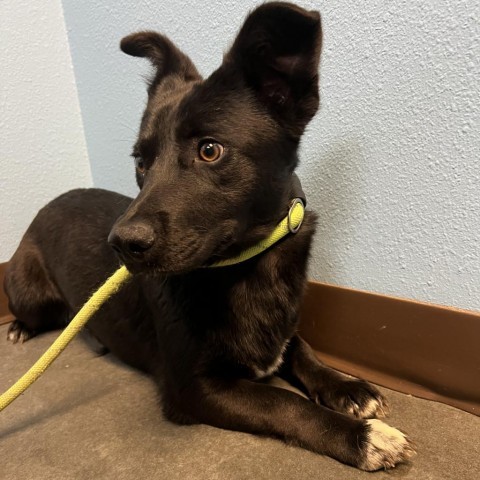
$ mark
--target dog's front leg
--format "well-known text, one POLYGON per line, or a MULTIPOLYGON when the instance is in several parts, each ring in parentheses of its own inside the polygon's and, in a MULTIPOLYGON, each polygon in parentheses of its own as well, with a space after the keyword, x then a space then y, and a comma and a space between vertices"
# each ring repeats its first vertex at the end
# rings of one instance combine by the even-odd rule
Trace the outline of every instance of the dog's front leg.
POLYGON ((293 384, 306 391, 310 398, 319 404, 324 405, 334 410, 361 418, 368 418, 383 417, 388 411, 386 400, 379 390, 366 381, 350 378, 323 364, 314 354, 310 346, 298 336, 294 336, 291 340, 285 353, 282 368, 277 374, 293 384))
POLYGON ((321 454, 325 454, 346 463, 365 470, 374 470, 392 466, 408 457, 412 451, 408 441, 402 433, 378 420, 361 420, 334 411, 315 404, 295 393, 268 385, 242 379, 228 381, 217 379, 202 379, 186 392, 182 404, 197 421, 222 428, 270 436, 321 454))

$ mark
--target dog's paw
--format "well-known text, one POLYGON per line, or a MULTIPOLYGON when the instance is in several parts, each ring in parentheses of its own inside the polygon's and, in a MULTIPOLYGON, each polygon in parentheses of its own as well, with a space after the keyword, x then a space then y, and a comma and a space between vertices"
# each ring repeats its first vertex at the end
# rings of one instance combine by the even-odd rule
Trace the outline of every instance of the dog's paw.
POLYGON ((372 471, 394 467, 399 463, 404 462, 415 454, 414 446, 404 433, 394 428, 379 420, 373 419, 366 421, 367 430, 366 435, 366 440, 362 447, 362 454, 363 458, 359 465, 360 468, 367 471, 372 471))
POLYGON ((35 336, 35 332, 27 328, 21 321, 15 320, 10 325, 7 332, 7 340, 15 344, 19 342, 22 343, 26 341, 35 336))
POLYGON ((336 411, 353 416, 360 419, 376 418, 385 416, 390 412, 385 398, 377 388, 365 381, 353 379, 351 380, 346 379, 339 382, 334 386, 332 386, 319 392, 317 400, 324 405, 336 411))

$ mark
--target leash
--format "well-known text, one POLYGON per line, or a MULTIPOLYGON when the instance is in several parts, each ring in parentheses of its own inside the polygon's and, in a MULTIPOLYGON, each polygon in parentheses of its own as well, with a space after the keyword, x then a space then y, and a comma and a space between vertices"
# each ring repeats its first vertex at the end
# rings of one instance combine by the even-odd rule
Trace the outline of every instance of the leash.
POLYGON ((0 412, 4 409, 20 395, 41 376, 43 372, 47 369, 66 347, 99 308, 113 295, 120 290, 123 285, 131 276, 130 272, 123 265, 93 294, 55 341, 31 368, 13 385, 4 393, 0 397, 0 412))
MULTIPOLYGON (((133 276, 123 265, 93 294, 54 342, 32 367, 14 384, 4 393, 0 397, 0 412, 11 403, 39 378, 74 338, 88 321, 110 297, 117 293, 121 288, 133 276)), ((288 216, 281 221, 269 236, 250 248, 235 257, 217 262, 206 268, 210 268, 228 266, 245 261, 261 253, 269 248, 290 233, 295 233, 300 229, 304 216, 304 204, 301 198, 296 198, 291 203, 288 216)))

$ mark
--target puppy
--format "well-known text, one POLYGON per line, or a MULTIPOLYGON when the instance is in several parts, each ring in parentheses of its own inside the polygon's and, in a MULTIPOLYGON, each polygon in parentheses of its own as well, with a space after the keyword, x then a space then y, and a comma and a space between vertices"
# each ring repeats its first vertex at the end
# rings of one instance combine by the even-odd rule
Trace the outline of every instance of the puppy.
POLYGON ((220 67, 204 80, 188 57, 163 36, 154 32, 139 32, 122 39, 121 50, 130 55, 149 58, 156 70, 148 89, 148 102, 133 151, 140 193, 134 200, 118 194, 98 189, 73 190, 52 201, 38 213, 9 264, 4 285, 16 320, 9 329, 8 339, 25 341, 39 332, 65 325, 90 295, 123 261, 135 278, 90 321, 87 329, 108 349, 124 361, 151 374, 161 391, 164 417, 181 424, 203 423, 223 428, 272 436, 365 470, 392 467, 408 458, 414 451, 405 435, 375 418, 386 412, 386 401, 376 388, 361 380, 351 380, 321 364, 296 332, 310 247, 315 228, 315 215, 307 210, 302 227, 260 255, 231 266, 207 268, 219 260, 231 258, 268 236, 288 213, 291 200, 302 195, 294 174, 300 137, 319 107, 318 66, 321 47, 321 26, 319 12, 304 10, 291 4, 278 2, 263 4, 249 15, 220 67), (258 382, 274 373, 304 390, 308 399, 293 392, 258 382))

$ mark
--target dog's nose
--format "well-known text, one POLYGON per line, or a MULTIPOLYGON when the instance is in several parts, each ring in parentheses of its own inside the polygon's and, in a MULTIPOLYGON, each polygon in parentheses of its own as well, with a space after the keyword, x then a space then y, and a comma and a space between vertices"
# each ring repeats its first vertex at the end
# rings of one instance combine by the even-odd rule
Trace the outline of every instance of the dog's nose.
POLYGON ((155 236, 153 228, 147 224, 138 222, 133 224, 114 226, 108 237, 108 243, 115 251, 121 255, 126 255, 131 257, 140 259, 144 256, 145 252, 151 248, 155 242, 155 236))

